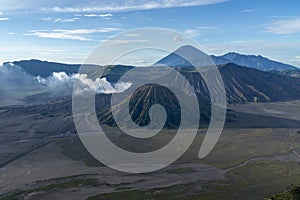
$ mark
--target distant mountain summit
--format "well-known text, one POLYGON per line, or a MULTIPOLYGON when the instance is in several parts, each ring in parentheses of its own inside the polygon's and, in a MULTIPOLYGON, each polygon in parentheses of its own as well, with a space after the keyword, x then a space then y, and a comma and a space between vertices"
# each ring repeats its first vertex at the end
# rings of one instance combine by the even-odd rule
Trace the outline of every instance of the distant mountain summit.
POLYGON ((257 56, 253 55, 243 55, 238 53, 232 52, 231 52, 221 56, 212 56, 212 58, 216 64, 221 64, 234 63, 238 65, 261 70, 266 71, 279 71, 294 70, 298 70, 300 69, 291 65, 290 65, 275 61, 271 60, 260 55, 257 56))
MULTIPOLYGON (((230 52, 226 54, 221 56, 216 56, 212 55, 211 58, 213 62, 217 65, 221 65, 231 63, 245 67, 258 69, 264 71, 278 71, 278 72, 294 70, 300 71, 300 69, 291 65, 271 60, 260 55, 257 56, 253 55, 245 55, 233 52, 230 52)), ((179 48, 165 57, 156 62, 155 65, 165 65, 178 68, 190 68, 194 66, 189 61, 193 61, 193 63, 200 63, 201 58, 206 58, 209 56, 204 53, 198 49, 190 45, 186 45, 179 48), (184 57, 189 57, 188 61, 178 55, 184 55, 184 57)), ((205 62, 209 63, 208 61, 205 62)))
POLYGON ((206 65, 202 63, 212 63, 212 60, 208 61, 209 57, 208 55, 204 53, 200 50, 190 45, 184 45, 186 46, 182 46, 176 50, 160 60, 155 63, 154 65, 164 65, 172 67, 189 68, 193 67, 193 64, 196 63, 202 66, 206 65), (184 59, 188 57, 188 60, 184 59))

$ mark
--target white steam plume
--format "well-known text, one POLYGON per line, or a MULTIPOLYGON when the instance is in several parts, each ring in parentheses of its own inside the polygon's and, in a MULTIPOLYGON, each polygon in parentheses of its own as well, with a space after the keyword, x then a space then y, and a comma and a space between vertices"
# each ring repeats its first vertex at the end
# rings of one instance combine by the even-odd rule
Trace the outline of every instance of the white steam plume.
MULTIPOLYGON (((109 82, 108 82, 106 78, 96 78, 95 80, 89 79, 87 75, 85 74, 76 74, 68 75, 64 72, 54 72, 53 75, 45 79, 40 77, 37 77, 38 82, 42 84, 47 85, 50 89, 56 91, 57 93, 57 90, 61 89, 65 91, 70 90, 75 82, 79 81, 80 86, 83 90, 92 91, 96 93, 103 93, 105 94, 122 92, 124 91, 131 86, 131 83, 123 83, 123 82, 115 84, 115 86, 114 86, 109 82)), ((58 91, 61 92, 63 91, 58 91)))
POLYGON ((91 79, 85 74, 73 74, 69 75, 64 72, 55 72, 50 76, 48 78, 36 77, 28 74, 20 67, 11 63, 7 63, 0 66, 0 106, 6 105, 17 104, 21 103, 24 98, 34 94, 46 93, 52 97, 57 97, 71 94, 73 90, 73 86, 75 82, 79 82, 81 87, 83 90, 92 91, 96 93, 103 93, 105 94, 122 92, 131 86, 131 83, 120 82, 113 85, 104 78, 96 78, 95 80, 91 79))

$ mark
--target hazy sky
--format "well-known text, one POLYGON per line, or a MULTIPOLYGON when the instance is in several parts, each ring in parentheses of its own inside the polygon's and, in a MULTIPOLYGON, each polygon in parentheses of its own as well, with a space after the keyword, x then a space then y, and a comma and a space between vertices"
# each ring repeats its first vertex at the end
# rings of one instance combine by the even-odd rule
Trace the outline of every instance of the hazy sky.
POLYGON ((170 28, 190 36, 201 44, 209 53, 218 55, 233 51, 246 54, 262 55, 280 61, 292 64, 300 67, 300 0, 186 0, 132 0, 128 1, 110 0, 92 0, 88 1, 80 0, 32 0, 28 1, 20 0, 0 0, 0 62, 34 58, 44 60, 71 63, 81 63, 100 42, 109 38, 120 32, 135 28, 148 27, 155 27, 170 28))

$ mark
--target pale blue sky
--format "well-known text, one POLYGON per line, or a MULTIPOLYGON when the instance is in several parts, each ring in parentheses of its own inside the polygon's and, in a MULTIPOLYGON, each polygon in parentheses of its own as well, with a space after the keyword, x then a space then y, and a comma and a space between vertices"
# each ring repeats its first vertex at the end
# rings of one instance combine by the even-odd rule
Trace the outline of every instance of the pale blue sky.
POLYGON ((200 43, 209 53, 219 55, 231 51, 247 54, 261 55, 300 67, 300 0, 294 0, 197 0, 154 0, 150 1, 142 0, 119 1, 115 0, 93 0, 89 1, 79 0, 53 0, 49 1, 41 0, 24 1, 20 0, 0 0, 0 62, 34 58, 44 60, 71 63, 81 63, 100 42, 123 31, 135 28, 148 27, 159 27, 173 29, 188 35, 200 43))

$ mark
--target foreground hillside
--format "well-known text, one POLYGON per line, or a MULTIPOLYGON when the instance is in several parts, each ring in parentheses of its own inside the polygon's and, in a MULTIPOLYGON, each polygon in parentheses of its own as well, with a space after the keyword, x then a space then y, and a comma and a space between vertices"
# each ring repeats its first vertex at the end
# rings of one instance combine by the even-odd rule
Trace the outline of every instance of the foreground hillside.
POLYGON ((294 186, 296 187, 291 187, 291 188, 279 194, 271 196, 272 197, 265 198, 265 200, 299 200, 300 198, 300 187, 298 187, 294 186))

